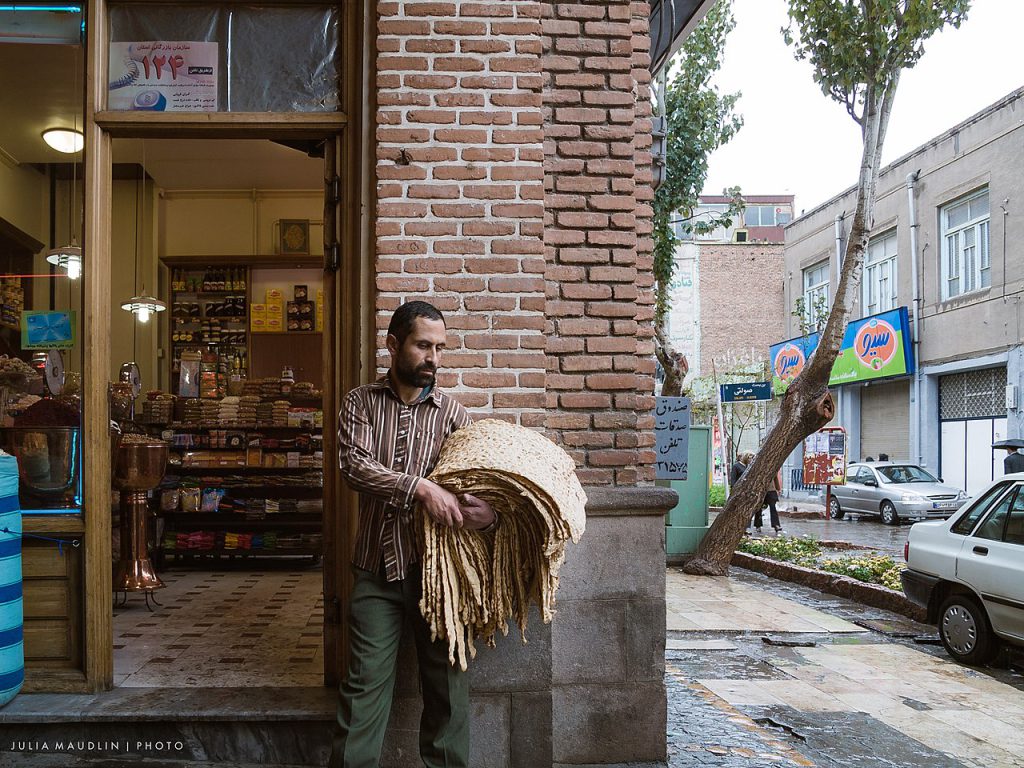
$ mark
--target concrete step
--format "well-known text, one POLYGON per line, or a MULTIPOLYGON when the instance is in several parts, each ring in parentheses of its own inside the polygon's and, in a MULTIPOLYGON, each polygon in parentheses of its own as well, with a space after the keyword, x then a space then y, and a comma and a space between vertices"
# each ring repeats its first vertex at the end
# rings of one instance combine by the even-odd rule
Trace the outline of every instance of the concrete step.
POLYGON ((21 694, 0 711, 0 768, 66 768, 139 766, 143 768, 227 768, 307 766, 326 765, 338 696, 331 688, 178 688, 174 689, 120 688, 99 694, 21 694))

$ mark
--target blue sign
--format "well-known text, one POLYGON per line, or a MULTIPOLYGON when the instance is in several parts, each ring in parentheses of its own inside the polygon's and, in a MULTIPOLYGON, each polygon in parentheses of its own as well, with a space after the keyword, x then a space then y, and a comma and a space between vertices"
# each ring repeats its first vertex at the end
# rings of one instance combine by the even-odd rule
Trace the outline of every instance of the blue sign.
POLYGON ((771 381, 766 382, 760 382, 725 384, 721 385, 721 402, 740 402, 769 401, 773 398, 771 381))

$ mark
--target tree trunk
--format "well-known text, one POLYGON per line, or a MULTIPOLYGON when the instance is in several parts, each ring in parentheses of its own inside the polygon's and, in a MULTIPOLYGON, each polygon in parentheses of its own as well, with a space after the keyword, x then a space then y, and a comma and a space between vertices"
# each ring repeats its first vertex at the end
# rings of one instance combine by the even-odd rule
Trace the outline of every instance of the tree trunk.
POLYGON ((858 293, 874 204, 881 151, 896 86, 895 80, 886 88, 868 87, 862 129, 863 147, 857 194, 857 201, 835 296, 827 323, 821 334, 818 347, 802 373, 794 379, 782 400, 778 421, 769 432, 759 452, 741 479, 734 486, 732 495, 704 538, 694 556, 683 568, 686 573, 705 575, 725 575, 735 551, 754 513, 762 506, 765 493, 787 458, 806 436, 818 430, 833 419, 835 408, 828 382, 858 293))
POLYGON ((688 362, 684 354, 677 352, 669 339, 663 319, 656 324, 655 331, 655 348, 657 357, 665 372, 665 378, 661 392, 661 396, 677 397, 682 395, 684 380, 688 372, 688 362))

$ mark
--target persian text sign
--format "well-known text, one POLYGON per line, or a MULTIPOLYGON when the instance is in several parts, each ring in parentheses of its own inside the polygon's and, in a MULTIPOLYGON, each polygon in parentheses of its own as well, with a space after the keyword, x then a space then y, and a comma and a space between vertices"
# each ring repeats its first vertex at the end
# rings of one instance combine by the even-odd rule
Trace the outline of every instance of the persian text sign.
POLYGON ((113 42, 109 44, 109 59, 108 110, 124 110, 202 112, 214 112, 218 110, 218 42, 161 41, 141 41, 137 42, 113 42))
POLYGON ((721 402, 737 402, 770 401, 772 397, 772 382, 752 382, 751 383, 721 384, 721 402))
MULTIPOLYGON (((848 384, 906 375, 915 372, 907 308, 900 308, 854 321, 848 324, 839 352, 830 375, 829 386, 848 384)), ((773 387, 776 394, 783 394, 803 369, 818 346, 819 334, 815 333, 772 345, 769 352, 773 375, 773 387)))
POLYGON ((72 311, 23 311, 21 321, 21 348, 26 349, 73 349, 76 341, 76 313, 72 311))
POLYGON ((655 465, 657 479, 674 479, 687 480, 689 435, 691 420, 691 405, 689 397, 658 397, 656 402, 655 417, 656 456, 655 465))
POLYGON ((837 358, 833 366, 830 378, 830 386, 911 374, 914 370, 914 365, 907 309, 902 307, 897 309, 851 322, 848 326, 837 358))

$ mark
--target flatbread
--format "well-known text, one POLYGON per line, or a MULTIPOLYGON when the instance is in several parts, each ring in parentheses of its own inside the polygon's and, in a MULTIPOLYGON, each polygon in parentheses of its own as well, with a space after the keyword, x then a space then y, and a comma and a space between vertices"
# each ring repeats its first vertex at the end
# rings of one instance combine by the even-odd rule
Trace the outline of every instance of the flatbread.
POLYGON ((419 513, 423 587, 420 609, 431 630, 432 638, 448 640, 450 662, 465 670, 476 652, 474 640, 481 639, 493 647, 498 630, 507 636, 509 619, 515 620, 525 643, 529 605, 539 606, 544 623, 552 621, 559 574, 568 541, 578 542, 584 532, 586 496, 575 473, 575 463, 565 451, 536 431, 489 418, 457 431, 447 439, 430 479, 456 494, 470 493, 489 502, 499 518, 497 529, 489 533, 438 526, 424 511, 419 513))

